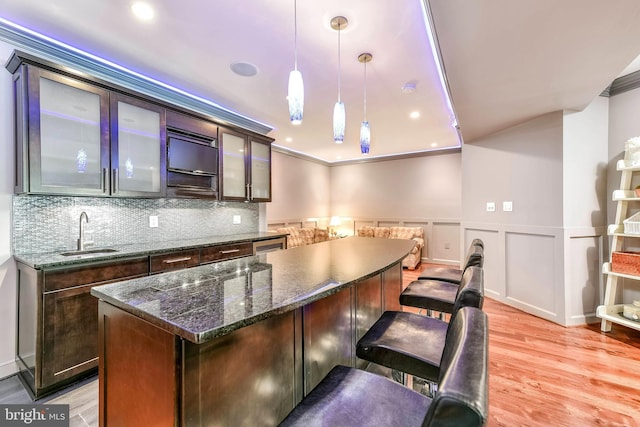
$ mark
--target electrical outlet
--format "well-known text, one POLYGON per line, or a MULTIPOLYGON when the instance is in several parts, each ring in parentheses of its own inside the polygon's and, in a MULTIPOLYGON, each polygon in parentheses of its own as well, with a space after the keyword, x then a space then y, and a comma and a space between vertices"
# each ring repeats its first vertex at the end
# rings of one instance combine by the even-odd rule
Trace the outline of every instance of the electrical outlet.
POLYGON ((495 212, 496 209, 495 202, 487 202, 486 205, 486 211, 489 212, 495 212))
POLYGON ((159 216, 151 215, 153 216, 149 216, 149 227, 153 228, 157 228, 159 226, 158 217, 159 216))
POLYGON ((241 224, 241 216, 239 215, 233 215, 233 224, 238 225, 236 224, 241 224))
POLYGON ((506 212, 511 212, 513 209, 513 202, 511 201, 503 201, 503 211, 506 212))

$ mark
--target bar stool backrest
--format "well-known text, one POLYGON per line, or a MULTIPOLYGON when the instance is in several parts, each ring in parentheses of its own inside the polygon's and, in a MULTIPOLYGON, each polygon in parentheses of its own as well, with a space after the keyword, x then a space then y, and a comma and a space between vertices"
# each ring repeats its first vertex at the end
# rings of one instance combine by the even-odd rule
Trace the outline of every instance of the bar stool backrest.
POLYGON ((439 427, 464 426, 468 427, 481 426, 486 422, 488 411, 488 323, 486 314, 475 307, 463 307, 448 328, 441 364, 438 389, 429 407, 422 426, 439 427))
POLYGON ((482 309, 483 303, 484 291, 483 268, 475 266, 471 266, 464 273, 459 287, 458 288, 452 311, 452 319, 462 307, 469 306, 482 309))
POLYGON ((483 267, 484 259, 484 246, 480 239, 475 239, 470 246, 465 257, 465 261, 463 265, 463 274, 469 267, 474 266, 483 267))

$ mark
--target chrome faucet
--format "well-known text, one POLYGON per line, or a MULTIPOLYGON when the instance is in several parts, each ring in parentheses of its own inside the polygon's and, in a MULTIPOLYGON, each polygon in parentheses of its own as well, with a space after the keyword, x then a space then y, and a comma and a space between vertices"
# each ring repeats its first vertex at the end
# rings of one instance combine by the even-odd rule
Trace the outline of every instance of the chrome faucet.
POLYGON ((84 211, 80 214, 79 225, 79 237, 77 241, 77 250, 79 251, 83 251, 85 250, 85 246, 89 244, 91 244, 94 242, 87 242, 85 241, 84 230, 84 224, 88 223, 89 221, 88 215, 84 211), (83 218, 87 221, 83 224, 83 218))

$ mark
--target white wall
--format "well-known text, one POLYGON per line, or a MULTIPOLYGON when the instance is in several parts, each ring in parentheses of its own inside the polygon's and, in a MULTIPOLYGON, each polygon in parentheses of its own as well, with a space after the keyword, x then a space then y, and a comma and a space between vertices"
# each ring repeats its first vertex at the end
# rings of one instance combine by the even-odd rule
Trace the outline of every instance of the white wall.
POLYGON ((330 176, 329 167, 315 162, 305 160, 278 152, 272 151, 272 201, 266 204, 266 213, 268 221, 292 219, 304 219, 314 217, 330 217, 330 176))
POLYGON ((463 216, 462 227, 466 246, 475 237, 482 238, 486 243, 485 290, 489 296, 531 313, 564 325, 579 324, 595 320, 595 308, 599 303, 602 289, 601 268, 606 217, 606 163, 607 153, 608 99, 598 97, 584 111, 571 113, 553 112, 478 140, 463 147, 463 216), (513 212, 505 212, 502 208, 503 201, 513 201, 513 212), (486 202, 496 202, 496 212, 486 212, 486 202))
POLYGON ((489 296, 544 318, 564 324, 564 257, 562 219, 563 117, 561 111, 539 117, 465 145, 462 152, 462 230, 465 247, 475 237, 485 240, 485 292, 489 296), (502 201, 513 201, 513 212, 503 212, 502 201), (486 202, 496 202, 496 212, 486 212, 486 202))
POLYGON ((463 147, 462 164, 462 209, 464 221, 537 226, 562 226, 562 132, 563 118, 561 112, 548 114, 467 144, 463 147), (513 201, 513 212, 502 212, 502 201, 513 201), (496 212, 486 212, 486 202, 496 202, 496 212))
POLYGON ((403 159, 331 167, 331 210, 334 215, 357 217, 386 218, 436 218, 459 219, 461 210, 461 153, 451 153, 403 159))
MULTIPOLYGON (((3 68, 0 72, 0 122, 0 262, 0 379, 18 370, 14 360, 15 356, 16 326, 16 274, 15 265, 11 253, 11 219, 14 176, 13 112, 11 75, 3 68)), ((3 65, 11 54, 13 47, 0 41, 0 60, 3 65)))
POLYGON ((606 192, 607 170, 609 110, 609 98, 598 96, 584 111, 564 114, 563 139, 563 186, 564 190, 563 205, 563 224, 567 227, 596 227, 606 225, 607 196, 606 192))
POLYGON ((577 113, 565 113, 563 131, 563 186, 564 190, 563 205, 563 220, 565 231, 565 276, 564 280, 566 309, 566 324, 572 324, 596 321, 595 310, 602 300, 604 282, 600 272, 603 261, 604 245, 606 237, 607 207, 607 167, 609 111, 609 98, 597 97, 587 108, 577 113))

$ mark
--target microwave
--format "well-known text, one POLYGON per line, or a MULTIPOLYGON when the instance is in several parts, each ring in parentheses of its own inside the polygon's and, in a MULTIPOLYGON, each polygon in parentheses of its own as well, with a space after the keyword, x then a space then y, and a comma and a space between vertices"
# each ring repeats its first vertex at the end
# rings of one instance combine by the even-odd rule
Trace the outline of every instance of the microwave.
POLYGON ((218 151, 217 147, 210 145, 211 141, 196 139, 195 137, 182 135, 173 133, 168 133, 168 152, 167 161, 169 170, 182 171, 188 173, 211 175, 217 175, 218 167, 218 151))
POLYGON ((218 149, 215 145, 216 141, 191 135, 186 135, 171 131, 167 131, 167 183, 169 195, 180 197, 217 197, 218 149))

